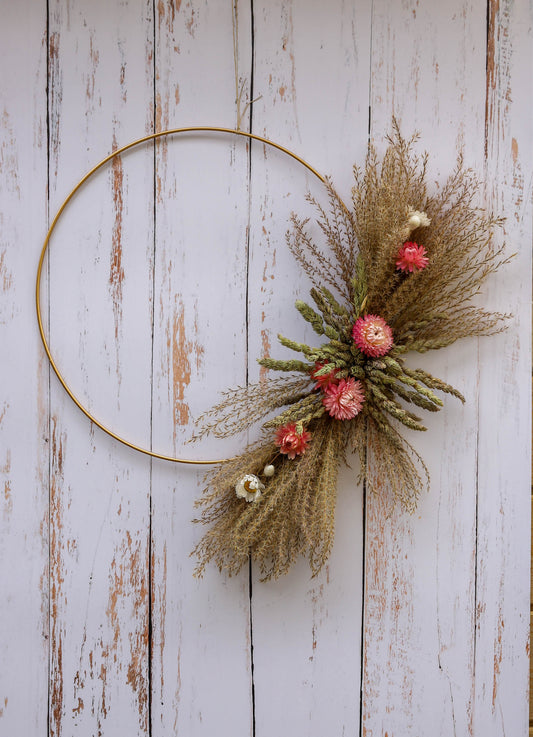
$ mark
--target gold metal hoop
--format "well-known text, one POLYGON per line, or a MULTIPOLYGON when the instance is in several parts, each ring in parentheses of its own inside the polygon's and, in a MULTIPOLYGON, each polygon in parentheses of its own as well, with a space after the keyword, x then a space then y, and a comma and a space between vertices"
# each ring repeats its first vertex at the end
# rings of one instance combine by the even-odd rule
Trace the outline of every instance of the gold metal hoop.
POLYGON ((124 152, 149 141, 176 134, 196 132, 210 132, 228 134, 255 140, 274 148, 287 155, 302 165, 324 184, 326 179, 309 164, 295 153, 284 147, 259 135, 235 129, 207 126, 194 126, 166 130, 148 135, 134 141, 116 150, 101 161, 83 176, 64 201, 51 223, 42 248, 38 265, 36 281, 36 308, 39 330, 43 345, 49 361, 61 385, 78 408, 85 414, 87 418, 104 432, 116 440, 134 450, 158 459, 185 464, 204 465, 221 463, 227 459, 192 460, 168 456, 137 445, 121 437, 105 426, 91 414, 74 394, 60 372, 51 352, 44 330, 40 302, 41 281, 43 264, 52 234, 61 216, 68 204, 83 185, 90 177, 107 163, 124 152))

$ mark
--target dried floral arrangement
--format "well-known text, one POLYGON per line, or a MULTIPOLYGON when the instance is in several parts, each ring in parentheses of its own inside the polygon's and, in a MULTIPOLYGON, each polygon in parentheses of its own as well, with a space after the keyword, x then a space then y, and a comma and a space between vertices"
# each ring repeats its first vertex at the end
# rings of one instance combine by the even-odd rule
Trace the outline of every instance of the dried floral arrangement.
POLYGON ((384 486, 406 511, 413 511, 422 490, 430 484, 426 464, 399 430, 426 430, 418 410, 434 412, 443 407, 442 393, 466 401, 458 390, 420 368, 411 368, 406 354, 444 348, 460 338, 492 334, 503 329, 507 315, 487 311, 473 303, 485 279, 507 260, 492 244, 494 230, 502 222, 474 206, 480 183, 460 158, 446 184, 435 194, 428 194, 426 170, 427 156, 414 152, 415 136, 404 140, 395 121, 382 161, 371 146, 363 169, 356 168, 350 209, 346 206, 328 181, 329 211, 311 198, 326 245, 324 250, 308 234, 308 222, 293 215, 287 245, 312 281, 311 304, 297 300, 296 308, 318 336, 317 348, 280 336, 279 342, 301 356, 290 361, 267 357, 259 360, 260 365, 283 375, 225 393, 223 400, 199 419, 195 441, 209 433, 225 438, 263 421, 261 438, 207 474, 205 492, 196 504, 202 508, 201 522, 211 525, 193 552, 198 557, 197 576, 210 560, 231 575, 238 572, 251 555, 258 562, 263 580, 283 575, 300 554, 308 557, 313 575, 320 571, 333 545, 338 469, 349 453, 359 454, 360 476, 371 493, 384 486))

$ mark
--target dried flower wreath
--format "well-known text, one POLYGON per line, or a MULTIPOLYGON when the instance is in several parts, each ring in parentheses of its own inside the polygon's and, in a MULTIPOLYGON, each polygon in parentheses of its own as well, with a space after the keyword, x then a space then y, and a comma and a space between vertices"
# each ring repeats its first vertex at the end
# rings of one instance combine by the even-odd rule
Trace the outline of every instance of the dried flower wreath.
POLYGON ((359 455, 361 477, 370 493, 384 489, 409 512, 414 509, 422 489, 429 484, 429 473, 421 457, 399 431, 400 424, 417 431, 426 429, 410 406, 436 412, 444 404, 436 391, 465 400, 458 390, 421 369, 407 366, 406 353, 443 348, 464 337, 495 334, 503 329, 508 315, 487 311, 473 303, 486 278, 509 260, 491 241, 499 220, 474 205, 480 184, 460 158, 446 184, 434 196, 427 193, 426 172, 427 156, 414 153, 415 136, 404 140, 395 121, 382 161, 371 146, 363 169, 354 168, 351 210, 345 205, 330 182, 297 155, 270 140, 244 131, 207 126, 179 128, 153 133, 115 150, 83 176, 61 205, 50 226, 39 259, 36 283, 36 312, 43 348, 62 386, 81 411, 101 430, 130 448, 156 458, 183 464, 218 464, 207 474, 204 495, 196 504, 203 508, 200 521, 211 526, 192 553, 198 557, 197 576, 211 560, 231 575, 237 573, 251 555, 258 561, 263 580, 285 574, 298 555, 307 555, 314 575, 325 565, 333 543, 338 469, 351 451, 359 455), (274 147, 294 158, 325 183, 329 197, 328 212, 309 196, 318 213, 317 221, 325 240, 325 249, 316 244, 308 232, 308 221, 292 215, 292 228, 287 235, 288 246, 313 283, 310 295, 314 306, 298 300, 295 307, 322 341, 317 348, 279 336, 280 343, 303 356, 295 360, 261 359, 260 365, 284 375, 225 393, 222 401, 198 419, 195 441, 209 433, 226 438, 263 420, 263 436, 237 457, 221 461, 184 459, 170 456, 137 445, 113 432, 94 416, 75 395, 58 368, 46 337, 40 302, 43 267, 51 236, 67 205, 93 175, 114 158, 145 143, 180 134, 207 132, 237 135, 274 147))
POLYGON ((351 210, 346 207, 328 180, 329 212, 310 197, 318 213, 318 223, 325 238, 327 255, 308 234, 307 221, 292 215, 292 228, 286 238, 290 249, 313 283, 310 295, 314 306, 298 300, 295 307, 323 342, 317 348, 280 336, 279 342, 302 356, 295 360, 259 359, 260 365, 284 375, 225 393, 223 400, 199 419, 195 441, 210 433, 223 438, 239 432, 262 420, 263 435, 239 456, 225 461, 207 474, 205 492, 196 504, 203 508, 200 521, 211 526, 192 553, 198 557, 197 575, 201 575, 210 560, 233 575, 238 572, 251 554, 258 563, 264 580, 284 574, 299 555, 307 555, 313 575, 325 564, 333 543, 338 469, 350 451, 359 454, 361 476, 370 491, 377 491, 376 478, 407 511, 414 511, 421 490, 429 484, 429 473, 422 459, 400 432, 399 425, 422 432, 426 427, 411 407, 434 412, 444 405, 437 391, 465 401, 459 390, 419 368, 410 368, 405 354, 443 348, 464 337, 495 334, 503 329, 507 315, 487 311, 472 302, 486 278, 508 260, 492 243, 493 231, 502 221, 474 206, 480 183, 459 157, 456 167, 442 189, 432 196, 427 193, 426 171, 427 155, 417 155, 412 148, 417 136, 404 140, 395 121, 382 161, 371 146, 363 169, 354 168, 351 210))

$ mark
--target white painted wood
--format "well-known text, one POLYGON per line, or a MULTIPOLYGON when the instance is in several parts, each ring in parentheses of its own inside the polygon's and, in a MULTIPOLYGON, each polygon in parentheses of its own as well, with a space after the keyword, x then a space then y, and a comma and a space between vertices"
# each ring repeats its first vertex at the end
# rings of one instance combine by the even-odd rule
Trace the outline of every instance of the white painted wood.
POLYGON ((514 314, 509 330, 490 345, 483 343, 480 348, 479 480, 475 676, 475 733, 481 735, 526 734, 528 721, 529 597, 528 576, 530 561, 525 544, 531 531, 529 473, 530 469, 531 367, 531 268, 533 212, 533 124, 530 102, 533 79, 532 8, 526 2, 491 2, 489 19, 487 92, 486 165, 486 194, 490 206, 505 216, 504 236, 509 254, 517 252, 516 258, 499 279, 491 281, 489 296, 496 308, 514 314))
MULTIPOLYGON (((254 573, 252 596, 256 734, 260 737, 276 734, 359 734, 359 715, 362 572, 362 489, 356 485, 356 467, 342 470, 338 496, 336 538, 331 559, 321 573, 312 580, 308 563, 302 559, 285 578, 264 585, 254 573)), ((263 95, 253 108, 252 129, 286 145, 303 156, 323 174, 330 174, 342 195, 348 198, 352 181, 352 164, 364 155, 367 140, 370 33, 370 4, 295 2, 254 2, 254 96, 263 95)), ((285 236, 291 211, 314 218, 316 214, 302 198, 308 189, 327 207, 324 188, 297 165, 266 150, 263 161, 252 161, 250 296, 250 377, 258 376, 255 357, 267 354, 277 357, 290 355, 275 339, 279 332, 296 340, 317 340, 294 308, 295 298, 308 299, 309 284, 286 247, 285 236)))
POLYGON ((0 524, 0 735, 45 734, 47 729, 48 659, 48 464, 48 368, 43 360, 34 320, 32 271, 37 247, 46 230, 46 23, 45 7, 30 1, 3 5, 0 39, 4 61, 0 68, 0 344, 0 524))
MULTIPOLYGON (((71 403, 55 380, 51 382, 50 587, 51 637, 50 664, 50 734, 147 735, 149 728, 149 527, 150 465, 148 459, 138 458, 92 426, 71 403)), ((153 155, 149 148, 118 160, 90 182, 66 212, 50 247, 50 318, 51 344, 59 364, 77 392, 106 423, 140 441, 149 442, 151 359, 149 347, 152 333, 153 155)), ((153 114, 152 5, 143 1, 128 4, 100 2, 78 4, 50 3, 50 211, 55 212, 65 195, 86 170, 114 148, 151 129, 153 114)))
MULTIPOLYGON (((447 398, 443 410, 427 419, 428 433, 404 433, 422 455, 431 473, 431 489, 412 518, 397 510, 387 519, 387 506, 378 498, 367 499, 365 594, 364 682, 363 725, 366 735, 399 734, 473 734, 474 684, 477 468, 478 442, 478 402, 476 341, 468 339, 433 355, 409 357, 410 366, 421 366, 460 389, 467 401, 464 407, 452 398, 447 398)), ((451 172, 458 147, 465 146, 466 163, 482 174, 484 119, 485 42, 485 3, 460 1, 448 3, 374 3, 371 102, 373 136, 381 137, 394 113, 401 120, 403 135, 410 136, 418 129, 422 135, 419 151, 428 150, 430 157, 430 178, 441 184, 451 172)))
MULTIPOLYGON (((529 515, 529 437, 526 430, 520 459, 510 473, 496 450, 499 442, 483 442, 484 427, 497 419, 493 413, 494 381, 484 383, 482 377, 489 364, 501 367, 503 355, 498 348, 499 338, 480 340, 479 390, 476 385, 474 345, 466 345, 451 349, 454 355, 430 358, 427 365, 463 391, 469 400, 464 412, 451 407, 444 410, 444 427, 431 423, 432 436, 418 444, 429 463, 433 479, 433 492, 413 520, 395 519, 383 524, 379 507, 369 506, 368 542, 370 555, 365 600, 367 636, 365 658, 367 665, 365 727, 370 735, 394 729, 449 734, 524 734, 526 727, 526 602, 520 604, 522 623, 515 612, 512 642, 522 642, 521 660, 516 652, 516 685, 522 683, 521 708, 506 706, 504 723, 487 722, 485 705, 479 695, 478 662, 485 659, 475 633, 476 616, 485 606, 479 590, 480 556, 484 555, 478 544, 496 510, 487 497, 486 459, 499 455, 500 482, 521 489, 519 518, 523 520, 522 540, 526 541, 529 515), (392 559, 393 565, 386 580, 376 574, 392 559), (408 612, 402 602, 411 601, 408 612)), ((376 18, 373 47, 382 60, 378 66, 388 85, 378 78, 373 84, 374 101, 372 108, 375 128, 380 129, 392 109, 422 129, 430 126, 439 146, 430 148, 441 175, 448 170, 454 144, 464 144, 467 161, 483 176, 483 146, 485 123, 483 32, 484 4, 469 3, 436 7, 389 8, 386 4, 376 18), (417 40, 410 54, 405 43, 406 24, 417 40), (416 97, 407 103, 409 89, 416 97)), ((526 553, 521 564, 515 558, 506 571, 527 569, 526 553)), ((523 346, 529 345, 529 322, 523 321, 523 346)), ((492 288, 483 299, 493 308, 503 308, 491 298, 492 288)), ((529 270, 529 255, 524 255, 525 270, 529 270)), ((501 553, 496 556, 500 565, 506 565, 501 553)), ((509 285, 509 276, 504 272, 500 278, 509 285)), ((522 398, 524 408, 529 400, 522 398)))
MULTIPOLYGON (((303 560, 283 581, 261 584, 254 570, 228 580, 211 567, 202 581, 193 580, 189 552, 203 531, 190 523, 202 473, 137 455, 91 427, 52 378, 49 408, 46 364, 38 345, 32 302, 33 271, 46 224, 47 196, 52 214, 81 175, 114 147, 156 128, 192 124, 236 124, 232 2, 49 2, 49 74, 50 190, 47 194, 46 3, 4 3, 0 33, 2 41, 0 144, 0 315, 2 395, 0 399, 0 588, 0 735, 213 735, 468 735, 496 737, 526 733, 529 526, 531 189, 531 9, 525 1, 490 3, 488 55, 485 5, 477 0, 382 2, 238 1, 238 70, 248 94, 261 95, 242 125, 290 147, 323 172, 349 197, 352 163, 365 157, 369 104, 375 138, 388 132, 392 111, 400 115, 405 133, 419 128, 438 182, 451 170, 457 145, 464 144, 467 162, 487 178, 487 201, 508 217, 504 235, 518 258, 487 290, 486 303, 517 315, 511 331, 500 337, 468 342, 416 360, 463 390, 469 401, 464 408, 450 399, 416 444, 431 467, 433 488, 413 517, 385 516, 380 500, 363 498, 348 469, 340 482, 336 544, 328 567, 313 581, 303 560)), ((292 302, 308 288, 285 246, 284 235, 290 209, 305 212, 305 187, 320 195, 321 186, 283 155, 252 145, 250 182, 246 145, 211 137, 157 146, 148 146, 131 153, 91 181, 68 210, 51 244, 50 309, 52 346, 65 375, 98 416, 135 441, 179 453, 193 417, 215 400, 219 390, 257 376, 256 357, 267 351, 281 356, 274 334, 306 335, 292 302)), ((219 454, 217 442, 183 450, 192 455, 219 454)))
MULTIPOLYGON (((248 219, 248 167, 246 142, 225 135, 184 136, 164 142, 157 149, 153 419, 153 445, 169 452, 191 458, 218 458, 232 455, 239 445, 209 439, 197 446, 183 444, 191 436, 193 420, 215 403, 225 388, 246 383, 246 247, 248 219)), ((193 506, 202 491, 205 467, 193 468, 154 461, 152 472, 152 735, 251 734, 252 714, 249 625, 249 602, 247 572, 229 582, 212 566, 200 581, 193 578, 196 561, 188 556, 205 530, 190 522, 198 513, 193 506)), ((232 2, 182 4, 173 12, 165 3, 158 6, 155 55, 158 72, 156 80, 157 129, 194 125, 236 126, 232 17, 232 2)), ((248 10, 239 3, 239 63, 246 73, 250 63, 250 31, 248 10)))

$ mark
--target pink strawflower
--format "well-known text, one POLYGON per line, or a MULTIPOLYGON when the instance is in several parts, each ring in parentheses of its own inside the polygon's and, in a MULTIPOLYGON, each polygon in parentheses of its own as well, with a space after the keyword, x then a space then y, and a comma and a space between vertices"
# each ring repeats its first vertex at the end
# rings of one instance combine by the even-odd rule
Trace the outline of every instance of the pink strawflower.
POLYGON ((361 410, 365 398, 363 386, 359 380, 350 379, 342 379, 336 384, 331 384, 325 389, 324 396, 322 400, 325 407, 329 414, 336 419, 341 420, 346 420, 354 418, 361 410))
POLYGON ((304 453, 311 438, 311 433, 303 429, 299 433, 295 423, 289 423, 276 431, 275 443, 280 449, 280 453, 286 454, 292 461, 296 456, 304 453))
POLYGON ((424 269, 429 264, 429 259, 426 255, 426 250, 424 247, 413 242, 405 242, 398 252, 396 266, 397 270, 407 271, 411 273, 424 269))
POLYGON ((352 330, 352 336, 356 345, 363 354, 373 357, 379 357, 385 355, 391 348, 393 344, 393 334, 391 329, 382 317, 371 314, 357 319, 352 330))
POLYGON ((311 376, 316 382, 315 388, 324 390, 328 386, 335 381, 335 377, 339 370, 340 369, 334 369, 329 373, 317 376, 316 373, 327 364, 324 362, 316 362, 314 370, 310 374, 311 376))

